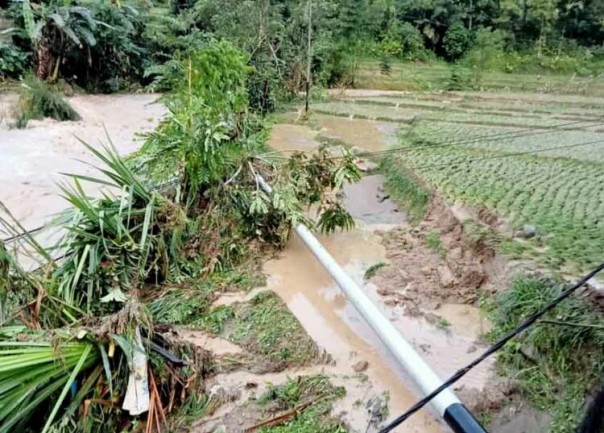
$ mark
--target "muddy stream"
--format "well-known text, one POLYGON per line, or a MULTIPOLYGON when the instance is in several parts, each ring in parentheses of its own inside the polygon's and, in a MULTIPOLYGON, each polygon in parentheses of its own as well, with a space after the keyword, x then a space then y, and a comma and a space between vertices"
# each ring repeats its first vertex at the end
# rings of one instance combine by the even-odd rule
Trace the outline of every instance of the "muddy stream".
MULTIPOLYGON (((332 356, 340 373, 353 374, 360 361, 367 364, 366 374, 375 393, 389 393, 389 419, 396 416, 416 402, 419 396, 410 380, 312 254, 295 236, 279 257, 266 263, 263 269, 268 278, 267 288, 279 294, 313 339, 332 356)), ((386 262, 386 249, 382 244, 380 234, 387 230, 406 225, 406 215, 384 196, 382 189, 383 179, 378 175, 367 176, 358 184, 346 187, 346 206, 357 222, 357 228, 318 238, 339 263, 383 310, 399 330, 416 348, 441 377, 446 377, 473 358, 480 337, 489 327, 476 308, 466 305, 444 304, 435 313, 448 323, 447 329, 442 329, 419 318, 408 317, 400 307, 389 307, 384 304, 375 285, 365 281, 364 274, 373 265, 386 262)), ((391 125, 378 122, 362 121, 363 125, 346 119, 322 118, 322 133, 367 139, 366 146, 359 140, 353 144, 368 150, 380 150, 386 147, 395 130, 391 125), (355 134, 355 128, 362 128, 362 134, 355 134)), ((278 150, 297 148, 310 150, 318 144, 309 128, 298 125, 276 125, 269 144, 278 150)), ((429 409, 414 416, 396 431, 402 432, 440 432, 448 430, 429 409)), ((487 363, 468 375, 458 386, 481 390, 491 375, 491 364, 487 363)), ((348 413, 346 417, 352 426, 363 431, 361 408, 358 413, 348 413)), ((361 402, 372 396, 359 396, 361 402)))

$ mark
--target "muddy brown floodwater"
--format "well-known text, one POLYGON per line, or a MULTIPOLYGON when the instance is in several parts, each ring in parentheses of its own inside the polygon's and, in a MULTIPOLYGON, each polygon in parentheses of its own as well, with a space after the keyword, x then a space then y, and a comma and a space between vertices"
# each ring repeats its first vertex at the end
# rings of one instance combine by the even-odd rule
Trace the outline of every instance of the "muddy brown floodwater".
MULTIPOLYGON (((81 95, 70 98, 69 102, 80 115, 83 120, 75 122, 60 122, 48 119, 30 122, 26 129, 10 129, 5 122, 0 124, 0 199, 21 222, 26 228, 30 229, 42 224, 52 215, 66 207, 66 202, 58 196, 60 190, 58 183, 66 179, 60 173, 94 174, 95 170, 89 164, 97 164, 96 160, 79 140, 83 140, 91 145, 100 147, 101 143, 108 143, 108 137, 121 154, 125 155, 138 149, 141 143, 136 134, 154 129, 165 112, 164 105, 155 102, 159 95, 147 94, 128 95, 81 95)), ((13 95, 0 93, 0 116, 10 114, 12 104, 17 100, 13 95)), ((93 196, 98 189, 97 185, 88 184, 85 189, 93 196)))
MULTIPOLYGON (((263 269, 268 278, 267 288, 279 294, 313 339, 332 356, 339 371, 345 374, 354 374, 353 366, 360 361, 368 362, 366 374, 373 387, 374 394, 386 392, 390 395, 389 418, 396 416, 416 402, 420 396, 407 376, 308 249, 295 236, 278 258, 266 262, 263 269)), ((416 348, 441 377, 446 377, 473 358, 473 353, 480 344, 480 337, 489 327, 476 308, 465 305, 446 304, 434 312, 448 324, 444 330, 419 317, 408 317, 400 307, 385 305, 378 293, 379 287, 365 281, 365 272, 373 265, 386 262, 386 253, 379 232, 406 225, 406 216, 391 202, 383 196, 381 176, 366 176, 360 183, 346 188, 346 205, 357 222, 357 228, 327 236, 319 236, 320 241, 338 262, 382 309, 399 330, 416 348)), ((289 149, 293 143, 304 143, 304 147, 312 147, 313 136, 309 128, 299 125, 275 125, 270 143, 277 149, 289 149)), ((396 431, 402 432, 443 432, 448 430, 429 409, 414 416, 396 431)), ((480 391, 492 375, 492 364, 487 362, 468 375, 457 385, 480 391)), ((383 126, 380 130, 374 130, 369 150, 379 150, 375 144, 380 140, 382 150, 395 130, 383 126)), ((347 413, 345 418, 355 430, 366 431, 362 406, 357 413, 347 413)), ((330 134, 342 136, 348 124, 323 118, 321 123, 330 125, 330 134)))

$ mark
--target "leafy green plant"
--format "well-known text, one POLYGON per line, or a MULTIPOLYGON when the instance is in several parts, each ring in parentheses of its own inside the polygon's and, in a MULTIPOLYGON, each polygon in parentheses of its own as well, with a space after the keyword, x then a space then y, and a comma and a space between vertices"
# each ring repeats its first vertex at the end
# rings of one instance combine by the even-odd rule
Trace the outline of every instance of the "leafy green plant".
POLYGON ((364 278, 365 280, 369 280, 375 276, 381 268, 387 266, 387 263, 383 262, 379 262, 373 265, 372 265, 366 270, 364 274, 364 278))
POLYGON ((28 64, 29 57, 28 53, 23 51, 13 44, 0 40, 0 79, 10 77, 19 77, 25 70, 28 64))
POLYGON ((295 418, 279 426, 262 428, 260 432, 265 433, 344 433, 348 431, 340 421, 328 415, 331 406, 334 401, 344 396, 345 392, 343 388, 333 386, 325 376, 318 375, 316 376, 300 376, 296 378, 291 378, 284 384, 270 387, 268 391, 260 397, 260 404, 274 403, 283 409, 292 409, 302 404, 307 406, 301 409, 295 418))
POLYGON ((33 77, 28 77, 22 83, 20 90, 20 98, 17 110, 16 122, 16 126, 20 128, 26 127, 29 120, 34 119, 50 118, 62 121, 73 121, 80 120, 80 116, 63 98, 59 90, 52 85, 44 83, 33 77))
MULTIPOLYGON (((100 360, 100 353, 91 342, 62 342, 55 347, 51 343, 38 341, 17 342, 0 341, 0 404, 0 432, 7 433, 19 430, 32 421, 40 407, 59 393, 57 398, 51 404, 52 409, 47 416, 44 423, 38 422, 43 433, 49 432, 72 385, 81 374, 95 365, 100 360)), ((88 381, 83 383, 79 391, 63 411, 74 413, 94 382, 88 381)), ((102 370, 97 370, 97 379, 102 370)))
POLYGON ((463 61, 473 70, 473 79, 475 87, 480 87, 484 78, 484 74, 494 67, 503 49, 504 35, 502 32, 488 28, 483 28, 476 31, 475 41, 472 49, 468 52, 463 61))
POLYGON ((426 242, 427 246, 438 254, 442 258, 444 258, 446 254, 446 248, 443 243, 437 230, 432 230, 427 233, 426 238, 426 242))
POLYGON ((59 246, 67 250, 67 255, 53 275, 60 281, 56 291, 70 305, 76 305, 88 312, 99 307, 99 301, 108 305, 120 305, 127 300, 129 291, 140 287, 148 280, 163 281, 169 272, 170 254, 175 251, 171 244, 175 240, 174 233, 183 229, 185 218, 177 207, 141 183, 127 166, 113 147, 107 146, 101 151, 85 145, 105 166, 97 168, 104 177, 97 178, 72 174, 73 185, 62 184, 63 197, 73 206, 64 213, 57 223, 69 231, 59 246), (121 192, 121 196, 113 196, 107 193, 99 201, 88 198, 81 185, 82 180, 96 183, 121 192))
POLYGON ((383 171, 386 178, 385 186, 393 198, 407 211, 412 222, 417 223, 423 218, 427 210, 430 199, 430 193, 425 188, 421 186, 417 180, 400 168, 391 157, 382 159, 380 163, 380 167, 383 171))
POLYGON ((450 70, 450 78, 447 84, 447 90, 455 91, 464 90, 471 86, 472 77, 470 72, 465 68, 455 63, 450 70))

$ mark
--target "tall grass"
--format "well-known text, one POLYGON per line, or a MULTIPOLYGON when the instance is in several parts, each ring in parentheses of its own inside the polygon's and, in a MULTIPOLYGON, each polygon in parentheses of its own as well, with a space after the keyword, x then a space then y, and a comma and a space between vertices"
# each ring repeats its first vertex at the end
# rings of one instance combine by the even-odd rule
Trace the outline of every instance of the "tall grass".
MULTIPOLYGON (((549 412, 554 416, 549 431, 553 433, 567 433, 574 430, 583 411, 584 402, 604 376, 604 317, 583 299, 573 296, 560 304, 539 323, 525 331, 519 340, 506 346, 498 356, 499 366, 508 374, 518 379, 524 396, 539 408, 549 412)), ((524 277, 516 280, 509 290, 500 294, 491 309, 494 329, 489 336, 495 340, 513 329, 527 316, 542 308, 560 294, 564 289, 563 285, 548 279, 532 277, 524 277)))
POLYGON ((35 119, 50 118, 62 121, 76 121, 81 119, 78 113, 73 109, 69 103, 64 100, 58 88, 50 84, 45 83, 32 76, 25 79, 22 83, 20 91, 20 98, 17 109, 15 126, 19 128, 25 128, 30 120, 35 119))

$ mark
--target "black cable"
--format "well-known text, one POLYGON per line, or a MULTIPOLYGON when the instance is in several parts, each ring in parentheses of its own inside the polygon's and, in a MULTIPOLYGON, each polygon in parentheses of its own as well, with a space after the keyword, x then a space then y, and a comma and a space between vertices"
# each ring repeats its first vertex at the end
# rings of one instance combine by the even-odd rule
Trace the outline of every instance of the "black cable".
POLYGON ((19 233, 9 237, 1 240, 4 243, 8 243, 19 239, 27 235, 30 235, 37 232, 41 231, 47 227, 46 225, 41 225, 43 226, 40 226, 22 233, 19 233))
POLYGON ((413 406, 402 415, 398 417, 387 426, 381 429, 378 433, 388 433, 401 424, 411 416, 422 408, 444 390, 455 383, 475 367, 491 355, 499 350, 509 341, 532 325, 561 302, 571 295, 593 277, 604 269, 604 263, 602 263, 584 277, 577 283, 570 288, 561 293, 558 297, 549 303, 543 308, 526 319, 517 328, 510 332, 489 348, 481 355, 464 367, 458 370, 447 380, 440 386, 413 406))
MULTIPOLYGON (((561 127, 583 123, 588 123, 582 127, 598 126, 602 122, 590 122, 586 120, 581 120, 555 125, 548 129, 537 129, 530 127, 517 130, 471 137, 462 139, 437 142, 422 146, 409 146, 387 149, 381 151, 367 152, 362 152, 352 155, 356 157, 362 157, 383 155, 393 153, 403 152, 438 147, 438 148, 445 147, 463 145, 486 139, 490 142, 507 140, 511 139, 548 134, 559 132, 558 129, 561 127)), ((330 159, 341 159, 341 156, 335 156, 330 159)), ((577 130, 577 128, 571 129, 564 129, 570 131, 577 130)))
MULTIPOLYGON (((45 224, 36 228, 22 232, 1 240, 0 241, 5 244, 18 240, 25 236, 34 234, 47 228, 51 226, 49 224, 45 224)), ((150 185, 150 191, 160 191, 166 189, 170 187, 178 184, 179 178, 174 178, 160 184, 154 185, 150 185)))

